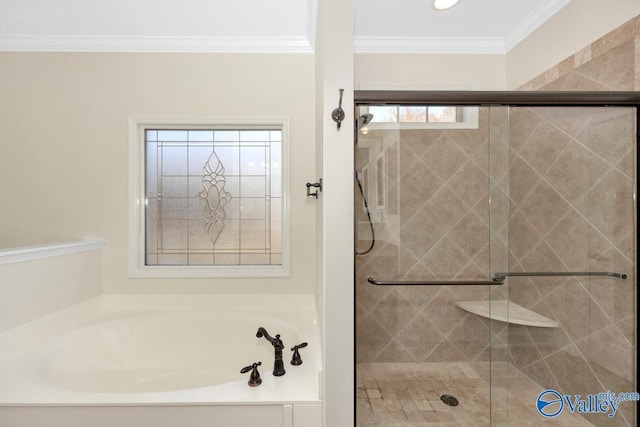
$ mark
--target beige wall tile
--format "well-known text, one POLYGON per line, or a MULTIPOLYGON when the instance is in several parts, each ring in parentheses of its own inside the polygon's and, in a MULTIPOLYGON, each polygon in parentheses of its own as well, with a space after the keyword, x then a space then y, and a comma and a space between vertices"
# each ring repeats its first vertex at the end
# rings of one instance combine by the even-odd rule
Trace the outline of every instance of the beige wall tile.
POLYGON ((634 30, 634 18, 625 23, 594 42, 590 45, 592 46, 593 57, 607 54, 621 44, 633 40, 635 31, 634 30))
POLYGON ((631 39, 593 59, 577 68, 576 72, 611 88, 611 90, 633 90, 634 66, 634 41, 631 39))
POLYGON ((589 45, 582 49, 574 55, 573 54, 574 60, 575 67, 574 68, 583 64, 591 60, 592 58, 592 47, 593 46, 589 45))
POLYGON ((430 362, 444 362, 458 360, 464 360, 465 356, 454 344, 447 341, 443 341, 430 353, 426 360, 430 362))
POLYGON ((445 336, 439 332, 437 328, 429 322, 428 317, 424 314, 420 314, 414 318, 410 324, 399 334, 398 341, 412 354, 416 361, 424 361, 437 345, 445 339, 445 336))
POLYGON ((376 305, 371 311, 371 315, 377 319, 379 323, 383 325, 384 329, 394 336, 406 326, 420 311, 412 305, 409 300, 405 298, 399 290, 394 288, 386 296, 383 302, 376 305))
POLYGON ((510 200, 518 207, 521 206, 524 201, 535 187, 541 178, 540 174, 536 172, 533 168, 518 155, 513 155, 513 159, 511 163, 508 188, 510 200))
POLYGON ((611 325, 590 336, 589 341, 589 345, 586 356, 587 360, 602 367, 628 381, 632 383, 635 379, 634 359, 627 356, 633 352, 633 345, 619 330, 615 325, 611 325))
POLYGON ((574 206, 578 205, 587 192, 603 177, 610 167, 607 163, 579 144, 571 142, 555 161, 545 175, 546 180, 553 189, 574 206))
POLYGON ((547 84, 539 88, 539 89, 547 91, 603 91, 612 90, 611 87, 601 83, 574 71, 559 78, 555 81, 547 84))
POLYGON ((544 181, 540 181, 532 191, 520 207, 520 211, 535 228, 541 236, 546 235, 567 213, 571 207, 556 190, 544 181))
POLYGON ((629 150, 634 137, 634 120, 632 108, 602 108, 598 114, 594 114, 589 122, 588 126, 585 126, 577 137, 577 139, 581 144, 590 149, 612 164, 617 163, 629 150))
POLYGON ((484 349, 489 346, 490 332, 488 321, 477 316, 468 314, 448 336, 447 339, 455 345, 465 356, 465 360, 475 360, 484 349))
MULTIPOLYGON (((540 236, 533 225, 530 224, 524 215, 520 212, 516 212, 509 222, 509 249, 516 259, 523 259, 536 245, 540 239, 540 236)), ((509 265, 513 265, 511 261, 509 265)))
POLYGON ((509 347, 513 363, 517 366, 522 367, 528 366, 540 360, 542 357, 533 340, 530 335, 528 328, 523 326, 515 325, 511 325, 509 328, 509 347))
POLYGON ((551 372, 558 382, 561 393, 582 394, 586 395, 593 392, 589 390, 599 390, 601 386, 587 363, 582 357, 575 345, 569 345, 560 351, 546 358, 545 361, 551 372))
POLYGON ((358 360, 367 361, 375 360, 375 357, 379 351, 383 349, 390 341, 392 337, 376 319, 375 316, 366 315, 356 326, 357 356, 358 360))
POLYGON ((540 174, 543 175, 551 166, 555 160, 570 141, 570 137, 556 128, 549 126, 541 126, 536 128, 525 144, 521 148, 516 150, 529 165, 540 174))

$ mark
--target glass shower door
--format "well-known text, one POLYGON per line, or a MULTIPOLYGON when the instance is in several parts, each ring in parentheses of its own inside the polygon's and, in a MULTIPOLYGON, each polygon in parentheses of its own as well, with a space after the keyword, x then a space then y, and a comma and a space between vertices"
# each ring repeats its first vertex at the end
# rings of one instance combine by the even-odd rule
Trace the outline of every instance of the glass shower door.
POLYGON ((492 419, 516 426, 525 415, 542 422, 549 420, 574 425, 636 426, 635 402, 620 402, 614 415, 612 405, 594 406, 594 398, 606 401, 607 393, 636 391, 635 236, 635 208, 636 110, 629 107, 510 107, 508 113, 508 135, 491 144, 492 274, 505 273, 505 284, 500 291, 506 294, 508 302, 506 372, 499 372, 504 353, 492 358, 492 419))
POLYGON ((637 426, 636 339, 636 151, 638 139, 635 107, 543 107, 495 105, 458 109, 467 113, 475 108, 477 120, 474 126, 388 126, 372 124, 366 135, 359 125, 356 149, 356 172, 362 192, 356 187, 355 211, 357 223, 356 296, 357 425, 384 423, 491 426, 556 425, 637 426), (622 400, 611 400, 611 394, 626 393, 622 400), (369 215, 361 193, 368 199, 369 215))
MULTIPOLYGON (((500 287, 490 278, 489 183, 489 107, 452 107, 461 120, 454 124, 408 125, 372 122, 363 133, 364 126, 357 128, 355 201, 356 231, 356 312, 357 424, 395 422, 419 426, 425 423, 491 425, 491 322, 487 316, 480 316, 463 308, 465 302, 481 303, 487 308, 492 287, 500 287)), ((358 111, 359 118, 370 112, 379 117, 385 112, 368 105, 358 111)))

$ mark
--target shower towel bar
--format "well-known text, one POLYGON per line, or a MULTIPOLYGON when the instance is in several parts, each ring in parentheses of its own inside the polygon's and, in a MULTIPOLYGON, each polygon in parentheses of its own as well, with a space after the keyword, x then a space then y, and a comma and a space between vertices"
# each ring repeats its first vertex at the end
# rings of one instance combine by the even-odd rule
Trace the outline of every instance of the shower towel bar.
POLYGON ((623 273, 607 272, 499 272, 494 274, 493 279, 499 281, 504 281, 506 277, 510 276, 531 277, 543 277, 566 276, 605 276, 618 278, 623 280, 627 279, 627 275, 623 273))
POLYGON ((467 286, 478 285, 502 285, 504 280, 475 280, 453 281, 440 280, 438 281, 378 281, 368 276, 367 281, 372 284, 377 285, 404 286, 406 285, 411 286, 427 286, 450 285, 463 285, 467 286))
POLYGON ((452 281, 441 280, 437 281, 379 281, 370 277, 366 278, 368 282, 374 285, 405 286, 428 286, 451 285, 463 285, 467 286, 480 285, 500 285, 504 284, 504 280, 509 276, 530 277, 544 277, 567 276, 605 276, 618 278, 623 280, 627 279, 627 275, 623 273, 605 272, 500 272, 494 274, 492 280, 474 280, 452 281))

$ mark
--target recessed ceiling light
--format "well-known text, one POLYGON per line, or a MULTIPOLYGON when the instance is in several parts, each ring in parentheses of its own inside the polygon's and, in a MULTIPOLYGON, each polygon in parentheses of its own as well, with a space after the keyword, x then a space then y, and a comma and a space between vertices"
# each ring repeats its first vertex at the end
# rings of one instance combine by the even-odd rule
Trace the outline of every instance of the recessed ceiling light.
POLYGON ((433 8, 440 11, 449 9, 456 5, 460 0, 433 0, 433 8))

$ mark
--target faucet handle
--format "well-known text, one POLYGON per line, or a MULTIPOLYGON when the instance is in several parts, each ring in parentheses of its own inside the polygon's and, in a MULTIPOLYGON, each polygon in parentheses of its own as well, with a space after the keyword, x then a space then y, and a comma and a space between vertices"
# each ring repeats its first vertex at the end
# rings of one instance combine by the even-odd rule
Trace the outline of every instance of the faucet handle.
POLYGON ((308 343, 304 342, 291 348, 291 352, 292 350, 294 352, 290 363, 293 365, 301 365, 303 362, 300 355, 299 350, 301 348, 307 347, 308 343))
POLYGON ((261 384, 262 382, 260 375, 257 368, 261 365, 261 361, 259 361, 252 364, 241 369, 240 373, 246 373, 251 371, 250 377, 248 382, 248 386, 255 387, 261 384))

